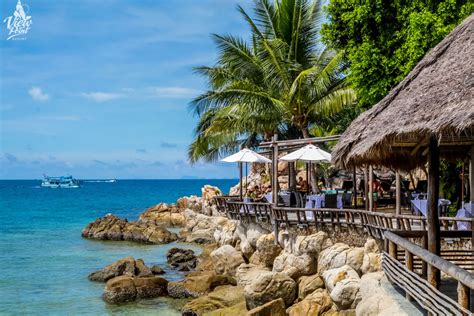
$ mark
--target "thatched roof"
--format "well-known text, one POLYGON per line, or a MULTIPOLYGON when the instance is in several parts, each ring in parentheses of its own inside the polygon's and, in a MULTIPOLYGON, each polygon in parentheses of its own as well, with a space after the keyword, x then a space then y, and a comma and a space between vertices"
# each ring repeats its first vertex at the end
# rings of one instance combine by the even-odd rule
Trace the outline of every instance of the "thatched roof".
POLYGON ((460 156, 465 154, 474 141, 474 13, 457 27, 422 59, 403 81, 398 84, 386 97, 369 110, 363 113, 355 120, 341 137, 332 154, 333 162, 340 167, 358 166, 366 163, 406 169, 410 169, 425 162, 427 158, 425 148, 431 136, 436 136, 442 149, 460 156))

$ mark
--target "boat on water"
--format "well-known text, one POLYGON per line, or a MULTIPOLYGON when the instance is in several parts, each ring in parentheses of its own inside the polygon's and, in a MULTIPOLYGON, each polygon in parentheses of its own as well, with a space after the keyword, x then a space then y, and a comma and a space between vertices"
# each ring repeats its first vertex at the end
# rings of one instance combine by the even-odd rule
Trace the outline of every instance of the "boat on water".
POLYGON ((51 177, 45 175, 43 180, 41 184, 42 187, 51 188, 79 188, 79 181, 75 179, 71 176, 51 177))

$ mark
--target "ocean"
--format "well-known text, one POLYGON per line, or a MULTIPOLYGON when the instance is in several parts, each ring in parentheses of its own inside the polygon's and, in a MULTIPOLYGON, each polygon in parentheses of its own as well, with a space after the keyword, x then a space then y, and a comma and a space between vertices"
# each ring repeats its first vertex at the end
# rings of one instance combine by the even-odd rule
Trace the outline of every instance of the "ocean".
POLYGON ((199 253, 200 249, 186 244, 149 245, 127 242, 103 241, 88 240, 81 237, 81 231, 86 224, 108 213, 134 220, 148 207, 160 202, 173 203, 180 197, 188 195, 200 195, 202 185, 209 184, 217 186, 226 193, 237 180, 119 180, 115 183, 96 182, 84 181, 81 187, 76 189, 54 189, 40 188, 40 180, 0 180, 0 315, 181 315, 173 306, 176 302, 170 299, 162 298, 115 306, 109 305, 101 300, 104 284, 92 282, 87 279, 88 274, 126 256, 144 259, 146 265, 157 264, 165 268, 164 277, 169 280, 178 280, 184 276, 180 273, 169 269, 166 265, 165 253, 168 249, 175 246, 191 248, 199 253))

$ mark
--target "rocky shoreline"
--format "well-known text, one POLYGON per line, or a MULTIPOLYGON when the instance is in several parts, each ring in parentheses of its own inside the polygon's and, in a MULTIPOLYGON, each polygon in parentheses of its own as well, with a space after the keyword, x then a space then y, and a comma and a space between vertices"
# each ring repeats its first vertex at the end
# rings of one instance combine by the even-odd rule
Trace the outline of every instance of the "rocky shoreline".
POLYGON ((381 268, 381 257, 379 248, 375 240, 368 238, 363 247, 355 247, 334 241, 323 231, 300 234, 282 231, 277 241, 269 228, 252 223, 240 223, 222 216, 213 203, 213 197, 220 192, 216 187, 204 186, 202 197, 183 197, 174 205, 159 204, 146 210, 136 222, 128 222, 110 214, 86 226, 82 233, 82 237, 107 240, 125 240, 160 244, 177 240, 204 245, 203 253, 198 257, 188 250, 173 249, 167 254, 169 265, 178 270, 188 271, 182 281, 168 282, 165 275, 158 276, 161 267, 147 267, 142 260, 128 257, 88 276, 91 280, 105 282, 103 298, 107 303, 116 304, 139 299, 163 296, 189 299, 180 312, 184 315, 377 315, 414 315, 419 313, 410 304, 396 299, 396 295, 391 295, 381 268), (168 231, 167 227, 181 227, 179 235, 168 231))

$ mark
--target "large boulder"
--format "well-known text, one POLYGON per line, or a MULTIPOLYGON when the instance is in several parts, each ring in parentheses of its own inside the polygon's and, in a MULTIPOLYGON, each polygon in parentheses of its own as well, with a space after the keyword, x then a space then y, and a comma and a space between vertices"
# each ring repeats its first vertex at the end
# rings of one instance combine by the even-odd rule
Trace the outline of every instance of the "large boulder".
POLYGON ((417 316, 422 314, 413 304, 406 300, 404 296, 397 292, 386 278, 383 272, 374 272, 362 276, 360 288, 359 292, 361 297, 361 300, 356 308, 356 315, 361 316, 373 316, 377 315, 398 316, 406 316, 410 315, 417 316))
POLYGON ((305 253, 300 255, 297 255, 283 251, 279 256, 275 258, 273 265, 273 272, 279 272, 284 273, 294 279, 304 275, 310 275, 316 273, 317 263, 314 257, 310 255, 305 253))
MULTIPOLYGON (((243 290, 241 287, 229 285, 223 285, 225 286, 220 286, 210 293, 206 295, 197 298, 191 301, 184 306, 182 310, 182 316, 198 316, 214 311, 221 309, 227 308, 233 306, 243 303, 243 290)), ((244 311, 241 311, 241 316, 244 311)))
POLYGON ((257 264, 255 265, 260 265, 271 268, 276 257, 281 253, 282 249, 279 245, 275 243, 275 235, 272 233, 270 234, 261 235, 257 240, 256 245, 256 250, 250 258, 250 263, 257 264))
POLYGON ((107 266, 101 270, 89 274, 88 278, 92 281, 105 282, 115 277, 123 275, 132 276, 147 277, 153 275, 152 271, 145 265, 142 259, 138 259, 136 260, 132 257, 126 257, 115 262, 107 266))
POLYGON ((239 252, 233 247, 229 245, 224 245, 210 253, 210 257, 214 264, 214 269, 217 274, 228 275, 234 277, 237 267, 244 263, 244 260, 240 252, 239 252))
POLYGON ((361 275, 361 267, 363 263, 364 253, 364 248, 352 248, 347 245, 343 243, 337 243, 332 246, 321 251, 321 252, 318 258, 318 273, 322 274, 323 272, 327 270, 341 267, 345 265, 349 265, 361 275))
POLYGON ((296 284, 294 280, 282 273, 262 272, 249 284, 244 287, 244 293, 247 307, 249 310, 281 297, 287 307, 292 304, 296 297, 296 284))
POLYGON ((273 300, 255 308, 249 311, 248 312, 246 316, 286 316, 286 311, 285 304, 282 298, 278 298, 278 299, 273 300))
POLYGON ((169 282, 168 286, 168 290, 169 296, 176 298, 185 298, 190 297, 195 298, 206 294, 213 290, 215 287, 223 285, 228 285, 230 284, 235 285, 235 279, 230 277, 221 275, 217 275, 212 271, 200 271, 198 272, 193 272, 188 274, 184 280, 176 282, 169 282))
POLYGON ((198 197, 194 195, 192 196, 188 196, 179 198, 176 203, 177 208, 180 210, 184 210, 188 209, 193 211, 196 212, 200 212, 202 208, 202 203, 201 198, 198 197))
POLYGON ((316 275, 307 276, 303 276, 301 277, 297 280, 298 288, 298 298, 301 302, 304 298, 318 289, 324 288, 324 282, 320 275, 316 274, 316 275))
POLYGON ((124 240, 148 243, 162 244, 176 241, 179 237, 174 233, 170 232, 164 228, 158 226, 152 223, 144 222, 129 222, 125 219, 121 219, 111 214, 109 214, 104 217, 100 218, 93 222, 88 224, 82 231, 82 236, 85 238, 105 240, 124 240))
POLYGON ((238 240, 238 235, 237 237, 236 231, 238 223, 238 221, 227 219, 229 220, 223 221, 215 228, 213 236, 216 243, 221 246, 226 244, 230 245, 235 246, 238 240))
POLYGON ((260 225, 255 223, 243 223, 241 222, 238 226, 236 230, 236 234, 240 242, 240 247, 242 252, 246 258, 250 258, 255 251, 257 246, 257 240, 261 237, 259 236, 265 235, 271 232, 264 228, 260 225))
POLYGON ((256 279, 256 277, 263 273, 268 272, 270 272, 270 270, 261 266, 258 266, 254 264, 246 264, 244 263, 239 266, 236 270, 236 279, 237 285, 244 287, 252 282, 256 279))
POLYGON ((158 297, 167 295, 167 287, 168 281, 159 277, 134 277, 122 275, 109 280, 106 284, 102 298, 108 303, 112 304, 116 304, 133 301, 137 299, 158 297))
POLYGON ((326 312, 330 310, 333 304, 331 299, 326 290, 322 289, 317 289, 312 293, 305 297, 303 300, 298 303, 293 305, 287 309, 287 313, 289 316, 312 315, 310 316, 322 315, 326 312))
POLYGON ((162 226, 184 226, 186 221, 184 216, 176 206, 172 205, 168 205, 165 203, 161 203, 147 209, 140 215, 139 220, 143 222, 147 222, 162 226))
POLYGON ((179 271, 191 271, 195 269, 198 261, 195 255, 193 250, 189 249, 183 249, 174 247, 174 248, 169 249, 166 255, 168 264, 175 269, 179 271))
POLYGON ((368 238, 364 246, 364 254, 361 269, 362 274, 374 272, 381 271, 381 256, 379 248, 376 241, 372 238, 368 238))
POLYGON ((333 244, 327 233, 322 231, 317 232, 317 233, 305 236, 298 235, 296 238, 294 248, 294 253, 297 255, 308 254, 313 256, 317 258, 320 253, 325 249, 331 247, 333 244))
POLYGON ((338 268, 327 270, 322 274, 326 287, 332 300, 340 310, 352 309, 356 307, 361 298, 359 292, 361 282, 358 274, 352 267, 345 265, 338 268))

